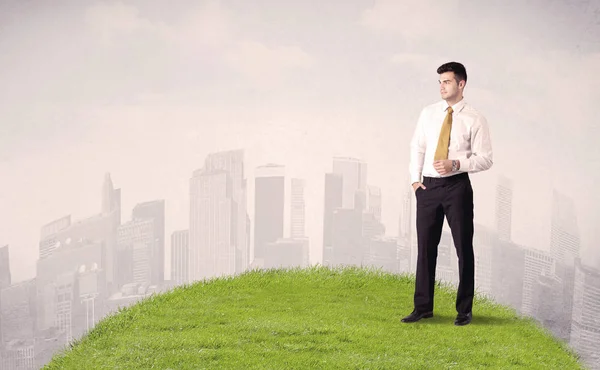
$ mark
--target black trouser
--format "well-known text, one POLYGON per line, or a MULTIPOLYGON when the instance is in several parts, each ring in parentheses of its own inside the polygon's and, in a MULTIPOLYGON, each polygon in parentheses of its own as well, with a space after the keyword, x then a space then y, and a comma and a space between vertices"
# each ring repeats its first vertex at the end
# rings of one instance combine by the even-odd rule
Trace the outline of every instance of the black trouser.
POLYGON ((414 301, 414 307, 418 312, 432 311, 434 306, 434 297, 435 275, 438 246, 441 238, 444 216, 447 218, 459 261, 459 283, 456 302, 456 309, 458 313, 467 313, 472 311, 474 291, 474 264, 473 241, 474 228, 473 221, 473 191, 469 177, 467 173, 463 173, 443 178, 436 178, 424 177, 423 184, 427 189, 418 188, 415 194, 417 202, 416 223, 418 243, 418 252, 414 301))

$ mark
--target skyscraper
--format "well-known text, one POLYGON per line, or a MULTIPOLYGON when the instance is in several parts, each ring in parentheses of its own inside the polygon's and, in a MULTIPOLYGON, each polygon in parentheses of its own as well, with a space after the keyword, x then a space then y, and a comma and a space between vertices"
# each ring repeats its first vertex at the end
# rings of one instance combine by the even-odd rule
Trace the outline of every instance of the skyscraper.
POLYGON ((107 215, 116 212, 119 214, 118 222, 120 225, 121 192, 121 188, 115 189, 111 178, 110 173, 106 173, 104 179, 102 190, 102 198, 101 215, 107 215))
POLYGON ((210 154, 207 158, 203 168, 196 170, 190 180, 190 188, 189 269, 190 282, 217 276, 230 275, 242 272, 248 267, 248 260, 246 194, 246 182, 243 169, 243 158, 244 154, 242 150, 233 150, 210 154))
POLYGON ((535 283, 539 276, 551 276, 554 271, 554 258, 544 251, 533 249, 527 249, 525 253, 523 285, 522 312, 525 315, 533 316, 535 314, 534 299, 534 293, 535 283))
POLYGON ((189 274, 189 230, 177 230, 172 233, 171 240, 171 279, 176 285, 183 284, 188 282, 189 274))
POLYGON ((249 266, 250 250, 250 240, 247 236, 247 224, 248 220, 247 205, 247 181, 244 170, 244 151, 240 149, 219 152, 208 155, 205 162, 205 169, 210 172, 222 170, 229 174, 231 185, 229 197, 232 201, 233 212, 232 217, 232 235, 235 252, 235 273, 240 273, 246 270, 249 266))
POLYGON ((146 219, 133 219, 119 226, 118 231, 116 255, 115 276, 115 281, 120 289, 125 284, 133 283, 148 284, 157 284, 156 280, 152 280, 157 278, 155 268, 156 259, 157 241, 155 219, 150 218, 146 219))
POLYGON ((356 196, 357 191, 363 191, 366 195, 367 185, 367 164, 356 158, 348 157, 341 157, 337 156, 333 158, 333 173, 341 175, 343 179, 342 188, 342 207, 346 209, 354 209, 356 196))
POLYGON ((190 280, 193 281, 235 273, 235 247, 234 232, 236 227, 235 218, 235 203, 231 196, 231 178, 227 172, 222 170, 206 170, 194 173, 191 186, 191 193, 190 248, 190 280))
POLYGON ((382 236, 386 231, 380 221, 381 215, 381 193, 378 187, 367 185, 367 164, 358 158, 335 156, 333 160, 333 168, 332 173, 326 175, 323 256, 323 262, 329 264, 359 264, 363 262, 368 250, 368 240, 376 236, 382 236))
POLYGON ((42 226, 40 234, 39 253, 39 258, 42 259, 47 258, 59 245, 58 241, 56 237, 59 232, 67 228, 71 225, 71 216, 67 215, 42 226))
POLYGON ((165 251, 165 201, 161 199, 137 204, 132 211, 132 220, 153 220, 153 235, 154 239, 150 253, 151 279, 152 284, 159 284, 163 283, 164 279, 165 251))
POLYGON ((7 287, 11 286, 11 274, 9 260, 9 247, 10 246, 6 245, 0 248, 0 290, 7 287))
POLYGON ((583 358, 589 364, 600 365, 600 354, 598 351, 598 343, 600 343, 600 301, 600 271, 592 268, 582 263, 579 258, 575 260, 573 300, 572 309, 572 327, 571 331, 570 344, 583 358))
POLYGON ((254 257, 258 262, 265 259, 266 244, 276 242, 278 238, 282 238, 284 230, 285 169, 282 165, 268 164, 267 165, 256 168, 255 183, 255 194, 254 243, 254 257))
POLYGON ((102 189, 102 204, 100 217, 106 221, 103 221, 105 246, 106 264, 104 268, 106 272, 106 279, 109 286, 112 291, 119 288, 114 286, 114 267, 116 263, 115 258, 117 240, 117 229, 121 223, 121 188, 115 189, 111 178, 110 173, 106 173, 102 189))
POLYGON ((551 253, 557 262, 573 265, 576 258, 579 257, 580 244, 580 240, 577 223, 577 219, 575 206, 573 200, 569 197, 555 190, 553 191, 552 208, 551 228, 550 249, 551 253))
POLYGON ((382 199, 381 190, 378 186, 369 185, 367 188, 367 211, 373 214, 375 220, 381 222, 382 210, 382 199))
POLYGON ((398 245, 398 255, 400 267, 400 271, 405 272, 411 271, 412 240, 412 227, 411 223, 412 217, 412 197, 414 197, 414 192, 409 184, 403 193, 402 201, 399 220, 398 245))
POLYGON ((332 251, 333 241, 333 225, 334 213, 337 209, 342 207, 343 182, 341 174, 329 173, 325 173, 324 196, 324 206, 323 229, 323 264, 327 264, 331 261, 333 250, 332 251))
POLYGON ((500 176, 496 188, 496 208, 495 212, 496 222, 496 226, 498 234, 498 238, 503 241, 511 241, 512 217, 512 200, 513 196, 512 185, 512 181, 504 176, 500 176))
POLYGON ((305 184, 304 180, 293 178, 291 181, 291 206, 290 211, 291 215, 290 220, 291 223, 290 228, 290 238, 300 238, 305 236, 305 207, 304 192, 305 184))

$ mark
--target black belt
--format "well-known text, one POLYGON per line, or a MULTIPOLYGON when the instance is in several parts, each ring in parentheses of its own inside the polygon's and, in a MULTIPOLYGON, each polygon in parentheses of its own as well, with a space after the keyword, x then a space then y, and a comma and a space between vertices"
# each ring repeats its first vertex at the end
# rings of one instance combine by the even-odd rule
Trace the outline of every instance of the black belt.
POLYGON ((469 177, 467 172, 463 172, 458 174, 444 177, 430 177, 424 176, 423 181, 423 185, 431 184, 446 183, 444 184, 467 180, 469 177))

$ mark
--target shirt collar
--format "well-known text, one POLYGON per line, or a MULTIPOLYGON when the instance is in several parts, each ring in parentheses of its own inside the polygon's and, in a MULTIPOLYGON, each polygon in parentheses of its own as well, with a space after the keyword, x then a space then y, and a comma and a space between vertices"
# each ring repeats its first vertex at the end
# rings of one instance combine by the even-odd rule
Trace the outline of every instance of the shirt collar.
MULTIPOLYGON (((460 112, 465 106, 467 104, 464 97, 462 99, 454 105, 452 106, 453 112, 460 112)), ((448 105, 446 102, 447 101, 442 100, 441 102, 441 106, 443 110, 443 112, 446 112, 448 105)))

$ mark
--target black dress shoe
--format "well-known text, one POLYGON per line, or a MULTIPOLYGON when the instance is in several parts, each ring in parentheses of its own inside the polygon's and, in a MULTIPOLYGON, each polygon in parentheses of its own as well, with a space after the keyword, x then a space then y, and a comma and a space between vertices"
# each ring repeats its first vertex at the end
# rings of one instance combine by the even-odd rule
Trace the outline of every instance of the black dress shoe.
POLYGON ((411 314, 403 318, 401 321, 405 323, 411 323, 416 322, 423 318, 429 318, 433 317, 433 312, 430 311, 426 312, 417 312, 415 309, 411 314))
POLYGON ((454 324, 458 326, 461 326, 466 325, 470 323, 472 319, 472 313, 470 312, 466 314, 458 314, 455 320, 454 324))

